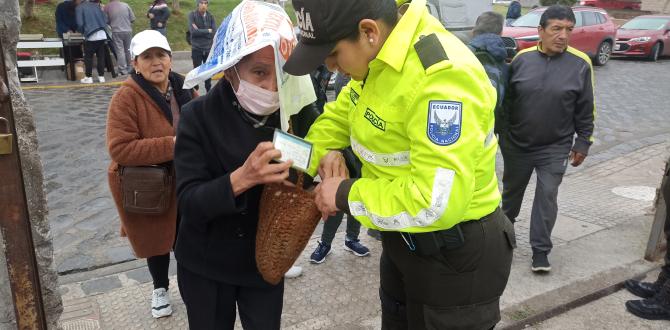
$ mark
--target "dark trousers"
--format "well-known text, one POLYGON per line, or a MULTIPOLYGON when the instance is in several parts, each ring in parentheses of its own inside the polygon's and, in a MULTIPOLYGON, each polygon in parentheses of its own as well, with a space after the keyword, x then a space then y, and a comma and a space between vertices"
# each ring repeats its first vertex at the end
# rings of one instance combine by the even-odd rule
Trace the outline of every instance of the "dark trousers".
POLYGON ((563 150, 559 148, 553 149, 549 148, 539 152, 524 152, 508 145, 503 141, 500 146, 504 161, 502 204, 502 209, 509 219, 514 222, 520 211, 525 191, 534 170, 536 172, 537 180, 535 194, 532 207, 530 223, 530 243, 534 253, 549 253, 553 246, 551 239, 551 233, 555 224, 558 212, 558 206, 557 202, 558 190, 567 166, 569 149, 563 150))
POLYGON ((192 272, 178 264, 178 283, 181 295, 186 306, 189 325, 190 329, 196 330, 203 329, 233 329, 236 317, 236 305, 239 309, 242 327, 247 330, 267 330, 280 329, 284 287, 283 280, 279 285, 268 288, 243 287, 213 280, 192 272))
POLYGON ((168 275, 169 273, 170 253, 163 255, 154 256, 147 258, 147 265, 153 281, 154 289, 163 288, 167 290, 169 289, 169 280, 168 275))
POLYGON ((463 246, 451 249, 444 248, 432 255, 422 255, 419 250, 411 251, 399 232, 382 232, 382 240, 383 250, 380 262, 380 295, 382 306, 382 329, 388 330, 405 329, 490 329, 500 320, 499 298, 505 289, 511 266, 513 249, 516 244, 513 225, 498 208, 495 212, 479 220, 468 221, 460 224, 465 241, 463 246))
POLYGON ((97 71, 99 76, 104 76, 105 64, 105 53, 106 49, 105 40, 100 40, 98 41, 84 41, 84 57, 85 69, 86 77, 91 77, 92 75, 93 56, 95 55, 97 60, 97 71))
MULTIPOLYGON (((209 50, 204 50, 192 48, 192 58, 193 66, 194 68, 200 66, 200 65, 205 63, 209 55, 209 50)), ((205 84, 206 91, 209 91, 211 88, 211 79, 206 79, 205 84)))
MULTIPOLYGON (((321 242, 327 245, 331 245, 337 230, 343 220, 344 214, 343 212, 338 212, 335 216, 331 216, 325 221, 321 237, 321 242)), ((351 216, 347 216, 346 238, 350 240, 357 240, 360 232, 361 224, 355 218, 351 216)))
MULTIPOLYGON (((664 227, 666 238, 666 242, 670 242, 670 163, 667 166, 665 175, 661 189, 662 194, 665 202, 666 208, 666 217, 664 227)), ((662 269, 663 273, 670 279, 670 243, 668 243, 666 248, 665 263, 662 269)))

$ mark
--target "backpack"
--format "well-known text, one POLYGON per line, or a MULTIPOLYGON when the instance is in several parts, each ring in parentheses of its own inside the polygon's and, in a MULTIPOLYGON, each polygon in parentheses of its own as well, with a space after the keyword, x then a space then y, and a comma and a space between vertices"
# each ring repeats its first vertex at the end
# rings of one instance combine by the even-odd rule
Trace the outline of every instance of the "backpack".
MULTIPOLYGON (((191 45, 191 41, 190 26, 188 26, 186 31, 185 33, 185 37, 188 44, 189 45, 191 45)), ((189 15, 192 16, 194 12, 190 12, 189 15)))
POLYGON ((499 134, 501 132, 505 118, 504 119, 503 107, 503 103, 506 85, 504 72, 505 68, 503 64, 498 63, 492 55, 485 51, 476 49, 472 49, 475 55, 484 68, 491 83, 496 90, 497 99, 494 111, 495 117, 495 133, 499 134))

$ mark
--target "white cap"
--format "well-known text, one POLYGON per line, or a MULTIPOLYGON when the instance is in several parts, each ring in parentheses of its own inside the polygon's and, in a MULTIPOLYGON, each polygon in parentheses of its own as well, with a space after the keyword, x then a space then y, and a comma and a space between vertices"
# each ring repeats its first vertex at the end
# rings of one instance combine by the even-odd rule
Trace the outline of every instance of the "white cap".
POLYGON ((163 49, 171 53, 171 49, 167 40, 161 33, 155 30, 145 30, 138 33, 132 38, 130 46, 130 51, 133 58, 138 56, 142 53, 148 49, 156 47, 163 49))

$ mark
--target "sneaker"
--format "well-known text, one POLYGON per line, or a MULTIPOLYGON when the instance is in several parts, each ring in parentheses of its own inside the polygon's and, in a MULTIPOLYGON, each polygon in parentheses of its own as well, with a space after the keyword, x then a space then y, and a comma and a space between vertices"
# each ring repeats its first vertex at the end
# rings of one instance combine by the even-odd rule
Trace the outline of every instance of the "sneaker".
POLYGON ((105 78, 103 76, 99 76, 98 79, 100 83, 105 83, 105 78))
POLYGON ((301 275, 302 273, 302 267, 298 266, 292 266, 285 274, 285 278, 295 278, 301 275))
POLYGON ((92 84, 93 82, 93 81, 92 77, 87 77, 83 78, 79 81, 83 84, 92 84))
POLYGON ((534 253, 532 259, 532 263, 531 270, 534 272, 548 272, 551 270, 551 266, 548 259, 547 253, 534 253))
POLYGON ((172 314, 172 308, 171 308, 169 295, 165 288, 160 288, 153 290, 152 299, 152 316, 155 318, 159 318, 169 316, 172 314))
POLYGON ((344 248, 352 253, 357 256, 362 257, 369 255, 370 253, 369 249, 360 243, 358 239, 353 240, 347 239, 345 239, 344 248))
POLYGON ((319 264, 324 262, 326 258, 326 256, 330 254, 332 252, 331 250, 331 246, 325 244, 318 240, 318 244, 316 248, 310 257, 310 262, 312 263, 319 264))
POLYGON ((653 297, 668 280, 662 271, 659 276, 655 282, 644 282, 630 279, 625 281, 624 285, 628 291, 637 296, 643 298, 649 298, 653 297))

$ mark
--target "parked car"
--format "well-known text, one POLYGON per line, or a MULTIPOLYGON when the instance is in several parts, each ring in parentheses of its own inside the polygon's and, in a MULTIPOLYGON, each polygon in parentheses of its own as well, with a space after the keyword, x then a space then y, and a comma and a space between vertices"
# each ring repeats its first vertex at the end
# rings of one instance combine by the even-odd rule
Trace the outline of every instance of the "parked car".
POLYGON ((588 6, 597 7, 605 9, 621 9, 640 10, 641 5, 639 0, 627 0, 629 1, 623 0, 580 0, 580 5, 584 6, 588 6))
MULTIPOLYGON (((605 10, 599 8, 579 6, 573 8, 576 20, 576 23, 571 36, 569 45, 585 53, 593 59, 593 63, 600 66, 605 65, 609 60, 611 56, 617 28, 605 10)), ((539 38, 537 27, 538 27, 542 13, 546 10, 546 7, 541 7, 533 10, 522 16, 508 27, 504 27, 502 36, 514 38, 517 44, 517 51, 537 45, 539 38)))
POLYGON ((645 57, 650 60, 655 61, 661 56, 670 56, 670 15, 646 15, 639 16, 629 21, 618 29, 613 55, 619 56, 636 57, 645 57))

